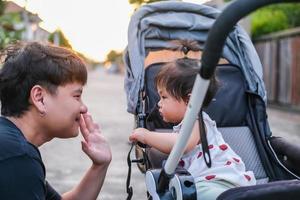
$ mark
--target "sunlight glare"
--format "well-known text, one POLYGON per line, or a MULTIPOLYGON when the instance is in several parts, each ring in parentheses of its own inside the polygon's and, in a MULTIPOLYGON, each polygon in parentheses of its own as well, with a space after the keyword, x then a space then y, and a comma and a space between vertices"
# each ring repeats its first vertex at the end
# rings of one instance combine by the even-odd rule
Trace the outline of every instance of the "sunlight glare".
MULTIPOLYGON (((133 11, 133 6, 130 5, 127 0, 108 0, 104 1, 96 0, 86 0, 82 1, 76 0, 27 0, 26 8, 32 12, 38 14, 43 21, 41 25, 42 27, 51 32, 58 28, 60 28, 69 40, 74 49, 96 60, 103 61, 109 51, 113 49, 121 52, 125 47, 127 43, 127 30, 130 17, 133 11)), ((19 5, 24 6, 26 2, 25 0, 15 0, 19 5)))
MULTIPOLYGON (((127 41, 127 31, 130 17, 133 12, 133 6, 128 3, 128 0, 58 0, 13 0, 23 7, 26 3, 26 8, 32 12, 38 14, 43 21, 40 25, 43 28, 51 32, 58 28, 61 29, 68 39, 74 49, 82 53, 91 58, 99 61, 103 61, 110 50, 122 51, 126 47, 127 41)), ((186 2, 196 3, 200 4, 209 0, 183 0, 186 2)))

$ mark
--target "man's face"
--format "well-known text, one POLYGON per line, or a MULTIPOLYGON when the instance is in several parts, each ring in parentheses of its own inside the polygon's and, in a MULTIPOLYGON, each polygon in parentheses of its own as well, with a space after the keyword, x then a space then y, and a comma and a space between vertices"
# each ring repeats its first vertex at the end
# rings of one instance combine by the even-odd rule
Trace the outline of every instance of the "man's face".
POLYGON ((52 138, 56 137, 61 138, 68 138, 78 136, 79 120, 82 114, 87 112, 87 107, 83 103, 81 97, 83 89, 83 85, 75 82, 76 83, 70 83, 63 86, 59 86, 54 94, 47 93, 46 98, 45 96, 44 102, 46 107, 45 124, 45 130, 48 130, 47 135, 52 138))
POLYGON ((160 102, 159 100, 158 104, 160 115, 164 118, 162 119, 166 122, 178 123, 181 122, 183 118, 187 107, 186 102, 185 102, 181 99, 182 100, 178 100, 168 93, 165 88, 158 87, 158 91, 160 98, 160 102))

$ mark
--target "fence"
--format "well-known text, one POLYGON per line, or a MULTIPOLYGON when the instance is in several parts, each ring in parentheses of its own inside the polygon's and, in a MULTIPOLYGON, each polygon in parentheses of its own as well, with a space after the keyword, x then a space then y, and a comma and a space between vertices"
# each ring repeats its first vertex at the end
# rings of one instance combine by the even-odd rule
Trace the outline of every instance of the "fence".
POLYGON ((263 65, 264 76, 264 80, 266 87, 268 100, 272 103, 278 104, 284 106, 289 106, 293 107, 300 108, 300 39, 300 28, 292 29, 264 36, 254 41, 254 44, 263 65))

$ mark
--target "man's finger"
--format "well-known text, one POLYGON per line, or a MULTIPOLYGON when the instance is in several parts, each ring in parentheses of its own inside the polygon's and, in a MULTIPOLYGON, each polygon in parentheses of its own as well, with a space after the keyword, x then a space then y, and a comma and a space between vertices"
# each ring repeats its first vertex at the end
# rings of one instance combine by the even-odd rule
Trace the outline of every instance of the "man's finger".
POLYGON ((80 117, 79 123, 80 131, 82 134, 85 140, 86 141, 87 141, 89 132, 88 127, 87 129, 86 124, 84 119, 82 115, 80 117))
POLYGON ((87 129, 90 131, 88 132, 93 132, 95 128, 94 125, 94 123, 90 114, 84 113, 86 114, 83 114, 84 121, 87 129))
POLYGON ((100 131, 100 127, 98 123, 94 123, 94 128, 100 131))

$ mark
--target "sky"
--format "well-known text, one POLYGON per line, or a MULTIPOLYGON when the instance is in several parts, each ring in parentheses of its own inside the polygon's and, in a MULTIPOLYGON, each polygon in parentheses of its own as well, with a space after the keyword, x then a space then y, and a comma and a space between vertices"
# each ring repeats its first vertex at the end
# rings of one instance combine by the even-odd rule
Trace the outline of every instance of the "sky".
MULTIPOLYGON (((122 51, 127 46, 127 30, 130 18, 134 9, 133 5, 128 4, 129 0, 15 0, 13 1, 24 7, 26 2, 26 8, 32 12, 38 14, 43 21, 41 25, 42 27, 51 32, 58 28, 60 28, 66 36, 74 49, 82 53, 91 58, 99 61, 103 61, 110 50, 122 51)), ((204 0, 186 0, 184 1, 199 3, 204 0)))

